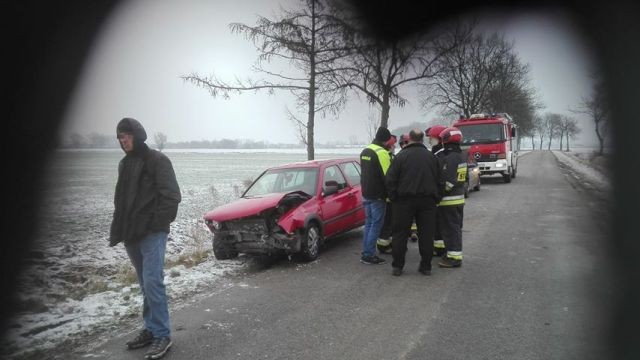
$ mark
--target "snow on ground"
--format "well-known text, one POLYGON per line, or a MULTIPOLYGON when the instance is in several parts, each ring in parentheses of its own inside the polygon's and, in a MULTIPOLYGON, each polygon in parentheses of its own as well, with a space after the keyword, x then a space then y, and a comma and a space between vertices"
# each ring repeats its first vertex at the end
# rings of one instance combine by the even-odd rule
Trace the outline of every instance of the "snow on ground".
POLYGON ((587 160, 589 158, 575 154, 559 151, 553 151, 553 153, 560 162, 571 169, 578 180, 585 182, 591 185, 596 189, 600 191, 609 191, 610 187, 610 183, 606 174, 601 170, 599 170, 600 166, 595 166, 587 160))
MULTIPOLYGON (((80 151, 59 151, 52 163, 39 219, 36 223, 40 234, 21 275, 21 286, 16 301, 21 308, 10 324, 10 331, 4 343, 0 344, 0 357, 14 356, 23 350, 39 351, 59 346, 65 341, 85 338, 90 334, 111 329, 119 322, 139 316, 141 298, 134 271, 122 245, 108 247, 108 234, 113 208, 113 196, 117 174, 117 165, 123 154, 120 150, 80 151)), ((204 213, 239 196, 247 180, 255 179, 265 168, 306 159, 304 148, 294 151, 166 151, 172 161, 182 193, 177 219, 172 225, 166 252, 166 276, 167 292, 174 308, 226 274, 244 270, 248 264, 244 256, 234 261, 216 261, 211 253, 210 235, 202 219, 204 213)), ((318 152, 317 158, 328 158, 358 156, 360 148, 318 152)))

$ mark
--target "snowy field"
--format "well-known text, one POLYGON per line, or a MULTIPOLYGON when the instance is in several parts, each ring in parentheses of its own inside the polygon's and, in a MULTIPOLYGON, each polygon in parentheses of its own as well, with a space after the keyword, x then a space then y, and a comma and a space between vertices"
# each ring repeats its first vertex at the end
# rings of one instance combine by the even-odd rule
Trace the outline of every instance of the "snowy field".
MULTIPOLYGON (((57 152, 51 164, 43 203, 38 223, 40 237, 27 262, 28 269, 22 276, 21 287, 17 301, 22 310, 13 320, 8 338, 10 342, 1 345, 0 356, 19 356, 21 352, 47 349, 99 331, 111 329, 118 322, 137 318, 142 303, 134 272, 122 245, 111 248, 108 244, 109 227, 113 210, 113 198, 117 174, 117 165, 123 155, 120 150, 69 150, 57 152)), ((265 168, 291 162, 307 160, 304 149, 280 150, 171 150, 166 151, 173 164, 182 194, 177 220, 173 223, 167 249, 166 283, 172 306, 178 306, 181 300, 191 297, 225 274, 242 271, 247 265, 247 259, 243 257, 232 261, 216 261, 211 254, 210 235, 202 220, 204 212, 238 197, 248 179, 255 179, 265 168)), ((358 156, 361 148, 345 149, 316 149, 316 159, 358 156)))

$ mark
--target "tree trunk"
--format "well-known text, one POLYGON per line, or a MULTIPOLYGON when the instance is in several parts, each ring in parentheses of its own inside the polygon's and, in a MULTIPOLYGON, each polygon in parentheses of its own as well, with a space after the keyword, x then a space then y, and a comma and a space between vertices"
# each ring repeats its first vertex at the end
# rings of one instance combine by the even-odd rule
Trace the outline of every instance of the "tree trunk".
POLYGON ((542 150, 543 142, 543 136, 540 136, 540 139, 539 150, 542 150))
POLYGON ((562 151, 563 143, 563 138, 564 134, 562 131, 560 134, 560 137, 559 150, 562 151))
POLYGON ((604 139, 600 132, 599 127, 599 121, 595 121, 595 130, 597 137, 599 141, 599 155, 602 156, 603 154, 604 143, 604 139))
POLYGON ((385 91, 383 95, 383 102, 381 105, 381 116, 380 127, 383 127, 388 128, 389 115, 390 109, 390 98, 389 93, 385 91))
POLYGON ((310 59, 309 96, 307 128, 307 160, 314 160, 315 156, 314 139, 315 106, 315 91, 316 65, 315 58, 316 54, 315 49, 315 30, 316 26, 315 17, 315 0, 312 3, 312 23, 310 59))
POLYGON ((535 147, 534 136, 529 137, 531 138, 532 146, 532 150, 535 150, 535 147))
POLYGON ((566 151, 568 152, 570 151, 569 142, 569 132, 567 132, 566 135, 566 151))

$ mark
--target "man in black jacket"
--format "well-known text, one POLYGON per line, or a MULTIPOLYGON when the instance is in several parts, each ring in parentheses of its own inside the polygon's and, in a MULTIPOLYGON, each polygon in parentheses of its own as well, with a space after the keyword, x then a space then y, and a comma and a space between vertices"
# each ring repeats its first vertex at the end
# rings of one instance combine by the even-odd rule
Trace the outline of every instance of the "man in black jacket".
POLYGON ((414 218, 417 226, 419 251, 422 258, 418 270, 425 275, 431 275, 431 261, 433 254, 433 240, 435 227, 436 205, 440 199, 438 183, 440 176, 440 169, 437 159, 424 145, 424 133, 418 129, 414 129, 409 134, 410 142, 396 156, 386 176, 386 181, 389 197, 392 202, 393 226, 392 246, 393 264, 393 275, 397 276, 401 275, 405 264, 405 256, 407 249, 407 241, 411 232, 411 225, 414 218))
POLYGON ((152 344, 145 356, 148 359, 157 359, 163 356, 172 344, 171 339, 170 323, 163 271, 166 243, 171 223, 175 220, 181 196, 180 191, 171 162, 164 154, 150 148, 144 143, 147 137, 145 130, 137 120, 130 118, 124 118, 118 123, 116 133, 121 146, 126 155, 120 162, 114 200, 115 209, 110 234, 110 247, 122 242, 135 269, 143 296, 143 317, 145 326, 136 337, 127 343, 129 349, 139 348, 152 344))

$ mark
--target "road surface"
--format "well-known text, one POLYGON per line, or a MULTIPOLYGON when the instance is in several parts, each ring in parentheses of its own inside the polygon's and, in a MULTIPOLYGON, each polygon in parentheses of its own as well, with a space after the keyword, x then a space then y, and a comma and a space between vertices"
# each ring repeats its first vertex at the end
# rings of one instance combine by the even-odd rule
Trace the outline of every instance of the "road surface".
MULTIPOLYGON (((282 260, 265 269, 250 271, 232 280, 232 285, 217 289, 210 295, 172 314, 174 346, 165 359, 539 359, 607 359, 600 347, 605 337, 603 316, 606 310, 607 277, 600 231, 605 223, 602 204, 562 170, 551 152, 539 151, 522 156, 517 178, 505 185, 499 177, 484 177, 481 192, 472 193, 466 204, 463 239, 464 263, 461 269, 438 269, 435 257, 433 275, 428 278, 418 273, 417 244, 410 244, 405 272, 401 277, 392 277, 390 264, 376 266, 359 264, 361 231, 354 231, 330 243, 315 263, 303 264, 282 260)), ((142 359, 145 350, 126 351, 124 344, 131 333, 116 336, 92 352, 75 354, 70 358, 142 359)))

